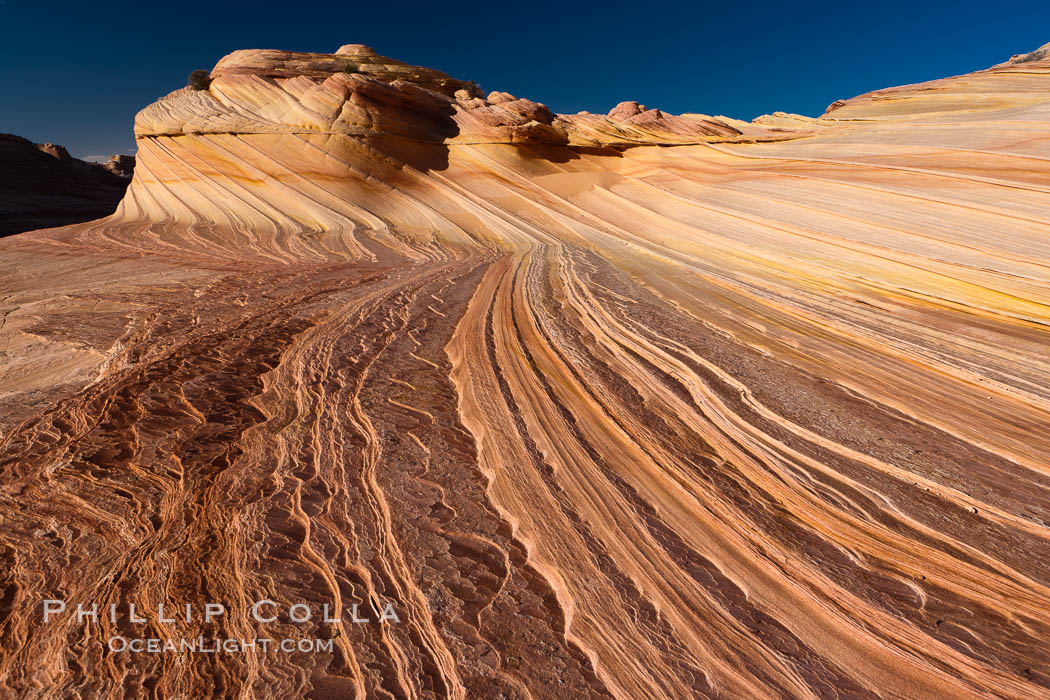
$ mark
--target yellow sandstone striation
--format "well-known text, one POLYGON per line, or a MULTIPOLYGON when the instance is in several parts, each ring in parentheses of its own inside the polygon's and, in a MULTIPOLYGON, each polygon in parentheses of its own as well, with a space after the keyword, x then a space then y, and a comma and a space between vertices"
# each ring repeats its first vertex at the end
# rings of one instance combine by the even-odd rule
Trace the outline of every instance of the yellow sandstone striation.
POLYGON ((334 54, 239 50, 217 63, 207 90, 179 89, 137 115, 138 165, 122 205, 109 219, 0 239, 0 593, 0 689, 20 697, 91 696, 654 698, 1036 698, 1050 695, 1050 57, 1045 47, 981 72, 840 100, 818 119, 778 113, 749 122, 621 104, 608 115, 555 115, 545 106, 347 45, 334 54), (107 653, 104 641, 112 637, 302 637, 332 641, 330 652, 193 655, 107 653), (224 602, 229 611, 217 621, 40 620, 42 599, 157 610, 157 604, 224 602), (337 609, 336 621, 256 623, 249 611, 259 599, 337 609), (350 606, 380 614, 391 603, 400 623, 355 624, 350 606))

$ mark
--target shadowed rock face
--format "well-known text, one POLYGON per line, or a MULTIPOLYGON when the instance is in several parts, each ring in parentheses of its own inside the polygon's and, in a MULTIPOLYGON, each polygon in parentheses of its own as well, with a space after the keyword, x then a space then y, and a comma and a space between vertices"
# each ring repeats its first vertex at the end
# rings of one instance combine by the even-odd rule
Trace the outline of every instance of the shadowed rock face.
POLYGON ((0 237, 35 229, 78 223, 100 218, 112 214, 128 186, 134 159, 129 156, 118 157, 132 161, 122 161, 121 172, 73 158, 64 147, 50 143, 37 145, 23 138, 9 134, 0 134, 0 237))
POLYGON ((749 123, 621 105, 611 115, 553 115, 541 104, 500 92, 481 99, 467 83, 348 44, 334 55, 239 50, 218 63, 207 91, 178 90, 137 115, 138 167, 120 208, 105 220, 0 241, 0 686, 18 696, 525 697, 1042 697, 1050 694, 1050 235, 1050 60, 1038 57, 959 77, 847 99, 819 120, 779 112, 749 123), (331 650, 316 653, 138 654, 105 651, 110 637, 331 639, 331 650), (262 599, 314 607, 309 623, 253 621, 249 606, 262 599), (63 614, 43 625, 42 599, 120 607, 116 621, 63 614), (130 623, 126 606, 198 606, 194 619, 130 623), (229 610, 209 624, 198 611, 214 600, 229 610), (401 622, 374 622, 389 603, 401 622), (354 603, 373 623, 350 622, 354 603))

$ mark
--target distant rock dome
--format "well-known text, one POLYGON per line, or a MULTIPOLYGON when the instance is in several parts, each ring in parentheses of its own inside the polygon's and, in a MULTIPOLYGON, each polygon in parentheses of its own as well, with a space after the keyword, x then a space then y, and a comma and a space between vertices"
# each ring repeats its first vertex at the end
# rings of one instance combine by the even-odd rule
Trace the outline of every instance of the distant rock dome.
POLYGON ((336 51, 336 55, 353 55, 357 56, 366 55, 375 55, 376 53, 374 49, 368 46, 361 44, 347 44, 342 46, 336 51))

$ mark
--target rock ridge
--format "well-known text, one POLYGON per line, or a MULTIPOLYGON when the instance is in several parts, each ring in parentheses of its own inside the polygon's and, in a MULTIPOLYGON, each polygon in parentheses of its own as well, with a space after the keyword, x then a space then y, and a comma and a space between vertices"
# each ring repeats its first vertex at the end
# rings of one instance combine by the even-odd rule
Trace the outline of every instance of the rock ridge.
POLYGON ((437 143, 537 143, 588 147, 687 144, 772 137, 770 130, 752 126, 743 130, 727 119, 694 114, 677 116, 625 102, 607 116, 582 113, 574 115, 555 114, 544 104, 497 91, 481 97, 472 81, 458 80, 438 70, 412 65, 376 54, 370 47, 351 43, 331 54, 252 49, 235 51, 220 60, 210 73, 211 81, 207 89, 180 88, 139 112, 134 123, 137 138, 194 134, 324 133, 358 137, 393 136, 437 143))

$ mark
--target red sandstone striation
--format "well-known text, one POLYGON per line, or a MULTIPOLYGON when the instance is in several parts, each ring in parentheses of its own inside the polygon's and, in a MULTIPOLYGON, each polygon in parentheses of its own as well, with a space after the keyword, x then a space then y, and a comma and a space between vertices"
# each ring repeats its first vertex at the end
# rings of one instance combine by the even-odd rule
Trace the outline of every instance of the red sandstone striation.
POLYGON ((539 103, 495 92, 349 44, 333 54, 238 50, 218 63, 206 90, 178 89, 137 115, 138 165, 119 210, 104 220, 0 240, 0 686, 8 696, 555 698, 1030 698, 1050 696, 1050 169, 1050 60, 1035 51, 980 73, 846 99, 818 120, 778 112, 751 122, 620 105, 608 115, 556 115, 539 103), (298 638, 330 643, 320 653, 136 654, 106 651, 111 637, 298 638), (156 611, 159 605, 224 603, 227 613, 209 622, 200 615, 41 620, 43 599, 156 611), (296 625, 287 612, 296 603, 334 612, 296 625), (251 615, 255 600, 276 601, 279 619, 263 624, 251 615), (375 621, 389 603, 401 622, 375 621))

